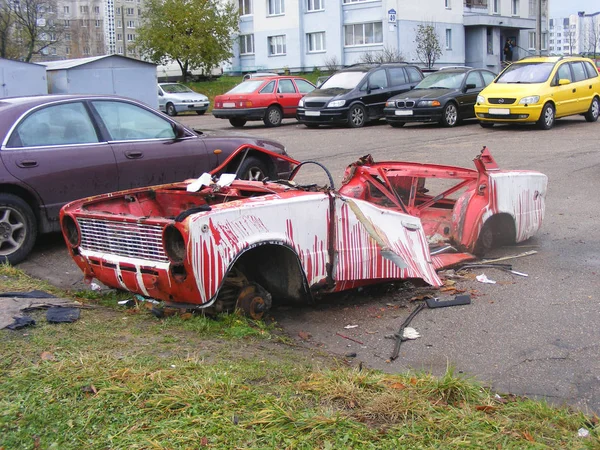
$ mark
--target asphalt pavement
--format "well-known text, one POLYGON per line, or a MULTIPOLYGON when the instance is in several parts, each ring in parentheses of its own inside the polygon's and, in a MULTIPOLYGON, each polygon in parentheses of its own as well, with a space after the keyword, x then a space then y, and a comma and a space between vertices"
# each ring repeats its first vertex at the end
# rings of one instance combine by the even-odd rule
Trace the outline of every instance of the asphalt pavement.
MULTIPOLYGON (((183 124, 215 133, 245 134, 275 139, 285 144, 290 155, 300 160, 316 160, 326 165, 339 183, 345 166, 369 152, 377 160, 399 160, 438 163, 473 167, 472 160, 484 145, 488 147, 501 168, 538 170, 549 176, 545 222, 536 237, 517 246, 493 250, 491 257, 511 256, 535 249, 536 254, 507 261, 526 278, 492 269, 479 270, 498 283, 483 284, 473 280, 459 280, 456 287, 472 294, 472 304, 464 306, 423 310, 411 324, 423 337, 402 343, 399 359, 389 361, 395 342, 385 337, 394 334, 416 304, 410 300, 417 292, 400 283, 378 289, 361 290, 321 299, 311 306, 274 308, 273 316, 290 336, 305 345, 317 347, 346 357, 350 364, 360 364, 390 372, 425 370, 440 376, 449 367, 500 391, 546 399, 555 404, 567 404, 588 412, 600 413, 600 334, 598 306, 600 302, 600 151, 600 122, 589 124, 581 117, 559 120, 551 131, 543 131, 528 127, 497 126, 492 129, 483 129, 473 122, 450 129, 428 124, 408 125, 400 129, 391 128, 382 121, 361 129, 335 128, 308 129, 292 120, 286 120, 279 128, 265 128, 261 122, 251 122, 242 129, 233 129, 228 122, 209 116, 178 116, 183 124)), ((40 238, 32 257, 18 266, 26 272, 67 289, 82 288, 81 274, 69 257, 58 234, 40 238)), ((324 184, 326 175, 315 166, 304 166, 302 176, 324 184)))

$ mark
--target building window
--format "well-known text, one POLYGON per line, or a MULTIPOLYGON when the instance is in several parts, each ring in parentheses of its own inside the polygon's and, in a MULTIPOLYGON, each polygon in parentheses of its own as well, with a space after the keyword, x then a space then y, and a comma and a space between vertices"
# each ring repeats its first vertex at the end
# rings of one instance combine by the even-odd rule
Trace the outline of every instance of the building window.
POLYGON ((322 52, 326 50, 325 39, 325 32, 316 32, 314 33, 307 33, 307 47, 309 53, 314 52, 322 52))
POLYGON ((135 39, 135 35, 133 34, 127 34, 127 41, 129 42, 133 42, 135 39))
POLYGON ((68 6, 64 6, 63 8, 64 14, 68 14, 66 15, 70 14, 70 7, 68 6))
MULTIPOLYGON (((528 35, 528 43, 529 49, 535 49, 535 32, 529 32, 528 35)), ((559 42, 560 44, 560 41, 559 42)))
POLYGON ((445 8, 447 9, 451 9, 451 0, 445 0, 445 8))
POLYGON ((240 16, 247 15, 251 15, 252 13, 252 0, 239 0, 239 12, 240 16))
POLYGON ((486 35, 487 53, 491 55, 495 52, 492 51, 494 50, 493 43, 493 29, 489 26, 486 31, 486 35))
POLYGON ((71 51, 70 47, 65 47, 65 53, 66 55, 70 55, 71 51))
POLYGON ((307 11, 320 11, 324 10, 324 0, 306 0, 306 5, 307 11))
POLYGON ((56 48, 51 48, 50 51, 52 55, 56 55, 57 53, 57 52, 56 48))
POLYGON ((135 13, 135 12, 134 8, 126 8, 126 14, 129 15, 134 15, 135 13))
POLYGON ((81 27, 87 27, 87 20, 83 19, 81 19, 81 27))
POLYGON ((345 46, 353 46, 379 44, 383 43, 382 22, 375 22, 373 23, 365 23, 345 25, 345 46))
POLYGON ((118 28, 122 28, 122 22, 121 20, 117 20, 116 23, 116 27, 118 28))
POLYGON ((452 48, 452 30, 450 29, 446 29, 445 38, 445 46, 446 50, 451 50, 452 48))
POLYGON ((131 20, 129 22, 128 20, 128 24, 127 27, 130 28, 135 28, 135 21, 131 20))
POLYGON ((119 54, 123 54, 123 47, 118 47, 117 53, 118 52, 119 54))
POLYGON ((367 1, 374 1, 372 0, 343 0, 343 2, 344 4, 355 3, 367 1))
POLYGON ((495 14, 499 14, 499 1, 501 0, 492 0, 492 12, 495 14))
POLYGON ((88 5, 81 5, 80 8, 80 13, 87 14, 89 10, 88 5))
POLYGON ((83 49, 83 53, 84 55, 88 55, 90 54, 90 50, 89 47, 84 47, 83 49))
POLYGON ((99 6, 95 6, 94 9, 95 14, 100 14, 100 8, 99 6))
POLYGON ((122 41, 122 34, 117 34, 117 41, 122 41))
POLYGON ((286 35, 280 35, 278 36, 274 36, 268 37, 269 56, 286 55, 286 35))
POLYGON ((284 0, 268 0, 268 15, 280 15, 285 14, 285 7, 284 0))
POLYGON ((118 7, 116 9, 116 14, 119 15, 121 14, 121 9, 122 8, 118 7))
POLYGON ((519 15, 519 0, 512 0, 511 7, 511 13, 514 17, 515 16, 519 15))
POLYGON ((95 22, 95 26, 97 27, 101 27, 101 20, 96 20, 95 22))
POLYGON ((69 33, 65 33, 65 41, 70 41, 71 39, 71 34, 69 33))
POLYGON ((254 36, 253 34, 250 34, 246 35, 241 35, 240 38, 240 55, 254 54, 254 36))
POLYGON ((64 21, 64 28, 70 28, 70 20, 66 19, 64 21))

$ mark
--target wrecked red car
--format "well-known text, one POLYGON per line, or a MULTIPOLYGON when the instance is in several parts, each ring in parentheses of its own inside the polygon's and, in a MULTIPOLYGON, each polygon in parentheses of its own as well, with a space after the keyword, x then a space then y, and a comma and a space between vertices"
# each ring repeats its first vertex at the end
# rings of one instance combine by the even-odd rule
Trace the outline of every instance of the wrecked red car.
POLYGON ((291 180, 306 163, 319 164, 329 175, 329 186, 301 185, 285 180, 268 182, 214 179, 207 175, 195 180, 98 196, 69 203, 61 211, 61 227, 71 255, 88 280, 95 278, 109 286, 133 292, 184 308, 209 308, 213 313, 239 307, 252 317, 261 317, 274 300, 303 301, 319 295, 392 280, 418 278, 434 286, 442 284, 435 271, 472 259, 497 243, 521 242, 534 235, 541 226, 544 214, 547 177, 539 172, 501 170, 485 147, 474 160, 475 169, 408 162, 375 162, 369 155, 347 167, 341 188, 335 189, 330 173, 319 163, 295 161, 291 180))

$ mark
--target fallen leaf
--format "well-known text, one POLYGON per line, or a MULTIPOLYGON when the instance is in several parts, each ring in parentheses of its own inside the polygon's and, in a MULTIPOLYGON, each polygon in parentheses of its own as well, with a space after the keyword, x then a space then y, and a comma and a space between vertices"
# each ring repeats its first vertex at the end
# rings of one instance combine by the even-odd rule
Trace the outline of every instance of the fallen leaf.
POLYGON ((298 331, 298 335, 301 339, 306 340, 310 339, 311 335, 310 333, 302 331, 300 331, 299 333, 298 331))
POLYGON ((390 385, 391 390, 392 389, 401 390, 406 388, 406 387, 403 383, 397 382, 390 385))
POLYGON ((200 440, 200 445, 202 446, 206 446, 204 447, 208 446, 208 438, 206 437, 202 437, 200 440))
POLYGON ((182 314, 181 313, 180 318, 183 320, 188 320, 192 318, 192 313, 188 312, 186 312, 182 314))
POLYGON ((98 391, 96 387, 92 384, 91 385, 85 386, 82 387, 82 391, 85 393, 93 393, 94 395, 97 394, 98 391))
POLYGON ((476 405, 476 410, 480 411, 489 412, 494 411, 498 409, 496 406, 488 405, 478 405, 477 407, 476 405))
POLYGON ((50 352, 45 351, 41 353, 40 358, 45 361, 53 361, 56 359, 54 355, 50 352))
POLYGON ((413 377, 410 379, 410 383, 414 385, 416 385, 418 381, 417 378, 413 377))
POLYGON ((529 432, 525 431, 522 434, 525 439, 531 442, 535 442, 533 437, 529 432))

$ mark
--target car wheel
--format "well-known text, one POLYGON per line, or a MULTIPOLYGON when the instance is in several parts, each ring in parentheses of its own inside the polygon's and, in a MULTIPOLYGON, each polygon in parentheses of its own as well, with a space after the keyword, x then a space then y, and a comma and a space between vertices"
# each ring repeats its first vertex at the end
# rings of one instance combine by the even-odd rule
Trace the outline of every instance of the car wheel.
POLYGON ((172 103, 168 103, 166 106, 166 112, 169 116, 173 116, 172 117, 177 115, 177 113, 176 109, 172 103))
POLYGON ((399 122, 396 121, 392 122, 388 122, 388 124, 395 128, 400 128, 404 126, 406 122, 399 122))
POLYGON ((600 113, 600 102, 598 99, 598 97, 594 97, 592 101, 589 109, 585 114, 584 116, 587 122, 593 122, 597 121, 600 113))
POLYGON ((319 125, 318 124, 310 123, 304 123, 305 126, 310 129, 315 129, 319 127, 319 125))
POLYGON ((267 110, 263 121, 266 127, 276 127, 280 125, 282 121, 282 113, 281 109, 277 106, 271 105, 267 110))
POLYGON ((269 172, 268 168, 264 162, 258 158, 253 156, 248 156, 239 167, 237 170, 237 174, 239 179, 258 181, 262 180, 268 176, 269 172))
POLYGON ((364 107, 360 104, 356 104, 351 107, 348 113, 348 123, 349 127, 354 128, 358 128, 363 127, 366 122, 366 111, 364 107))
POLYGON ((204 115, 206 111, 207 110, 198 110, 196 111, 197 115, 204 115))
POLYGON ((484 122, 479 122, 479 123, 482 128, 492 128, 494 125, 494 123, 484 122))
POLYGON ((7 262, 14 265, 25 259, 32 249, 37 236, 37 224, 35 216, 30 206, 21 198, 11 194, 0 194, 0 262, 7 262))
POLYGON ((237 118, 230 118, 229 120, 230 124, 234 127, 239 128, 243 127, 246 123, 247 122, 245 119, 237 118))
POLYGON ((544 130, 548 130, 552 128, 554 124, 555 120, 555 111, 553 105, 550 103, 546 103, 543 108, 539 119, 537 123, 538 128, 544 130))
POLYGON ((442 125, 448 127, 453 127, 458 124, 459 120, 458 110, 456 104, 449 102, 444 108, 443 110, 441 122, 442 125))

